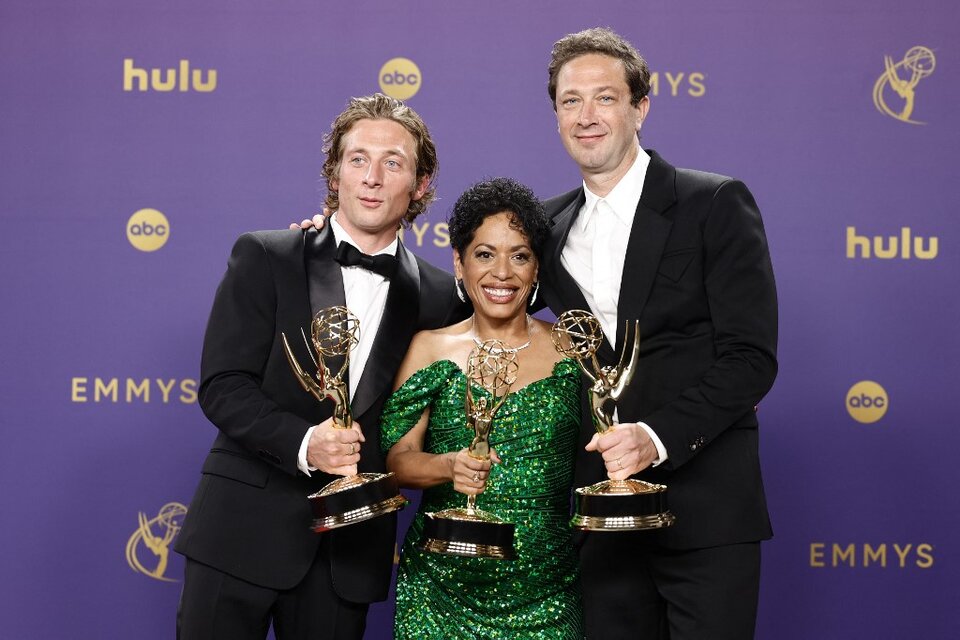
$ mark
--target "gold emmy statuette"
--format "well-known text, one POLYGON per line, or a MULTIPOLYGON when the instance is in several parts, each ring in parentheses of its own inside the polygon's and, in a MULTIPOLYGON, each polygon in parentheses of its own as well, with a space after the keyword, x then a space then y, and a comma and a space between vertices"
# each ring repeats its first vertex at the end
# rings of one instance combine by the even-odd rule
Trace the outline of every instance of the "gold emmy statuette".
MULTIPOLYGON (((590 401, 592 418, 598 433, 602 436, 614 428, 613 415, 616 402, 632 379, 639 353, 639 321, 631 323, 627 322, 623 348, 618 365, 601 367, 596 357, 596 353, 604 338, 598 319, 587 311, 571 310, 562 314, 553 326, 551 336, 556 347, 561 354, 575 359, 584 373, 591 380, 590 401), (627 347, 631 343, 629 362, 625 363, 627 347)), ((672 525, 675 519, 668 507, 666 486, 633 479, 603 481, 590 486, 576 489, 576 511, 571 523, 576 529, 596 531, 615 531, 656 529, 672 525)))
MULTIPOLYGON (((476 496, 468 495, 466 508, 447 509, 439 512, 426 514, 424 530, 419 547, 427 551, 450 555, 507 560, 514 558, 514 525, 476 507, 476 496)), ((489 439, 493 417, 507 396, 517 374, 516 349, 512 349, 499 340, 489 340, 479 344, 472 352, 468 360, 465 403, 467 422, 475 434, 467 453, 477 460, 488 460, 490 456, 489 439), (490 395, 475 397, 471 388, 475 384, 490 395)))
MULTIPOLYGON (((311 322, 312 349, 302 328, 301 333, 317 372, 313 376, 303 370, 292 351, 285 334, 281 334, 287 359, 295 375, 303 388, 320 401, 330 399, 334 402, 333 423, 335 428, 348 429, 353 425, 348 387, 344 377, 349 365, 349 353, 356 346, 358 339, 359 321, 346 307, 337 306, 320 310, 311 322), (342 366, 335 376, 331 374, 324 358, 345 358, 342 366)), ((407 504, 406 498, 400 494, 397 480, 393 473, 361 473, 334 480, 308 498, 311 502, 314 515, 312 531, 320 532, 360 522, 401 509, 407 504)))

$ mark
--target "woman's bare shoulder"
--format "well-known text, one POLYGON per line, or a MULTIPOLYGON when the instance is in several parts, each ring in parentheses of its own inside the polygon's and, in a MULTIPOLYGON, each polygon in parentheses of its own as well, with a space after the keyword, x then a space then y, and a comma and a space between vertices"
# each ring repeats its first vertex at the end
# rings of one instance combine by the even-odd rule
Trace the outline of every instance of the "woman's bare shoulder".
POLYGON ((457 361, 453 354, 457 353, 464 339, 464 323, 459 323, 437 329, 423 330, 415 334, 410 344, 406 355, 398 373, 397 382, 398 386, 415 372, 441 360, 450 360, 457 361))

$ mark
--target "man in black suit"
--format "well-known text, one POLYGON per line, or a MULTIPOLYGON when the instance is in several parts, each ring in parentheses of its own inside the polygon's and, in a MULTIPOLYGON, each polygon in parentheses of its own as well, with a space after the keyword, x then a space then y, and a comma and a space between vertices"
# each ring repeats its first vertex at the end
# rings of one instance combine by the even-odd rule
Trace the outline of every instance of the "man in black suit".
POLYGON ((775 283, 762 221, 755 201, 743 183, 721 176, 673 167, 656 153, 642 150, 637 136, 649 110, 650 73, 645 62, 629 43, 608 29, 592 29, 563 38, 554 45, 547 84, 564 146, 581 170, 583 185, 544 203, 553 226, 540 270, 542 298, 557 315, 570 308, 590 309, 600 320, 607 339, 597 355, 603 365, 614 365, 623 346, 625 320, 640 320, 641 351, 636 375, 618 403, 618 426, 599 439, 586 412, 575 485, 582 486, 605 479, 635 477, 668 485, 671 508, 677 519, 672 527, 659 531, 628 533, 589 533, 582 537, 581 558, 585 621, 589 638, 747 639, 754 635, 759 585, 760 541, 772 536, 759 466, 756 406, 771 387, 776 374, 777 309, 775 283))
MULTIPOLYGON (((417 330, 447 325, 464 317, 451 276, 410 254, 397 239, 398 228, 420 214, 435 195, 431 183, 437 168, 436 149, 420 116, 398 101, 379 94, 351 100, 325 139, 327 206, 336 213, 321 231, 268 231, 243 234, 234 246, 225 275, 217 291, 204 342, 198 403, 219 432, 202 469, 201 480, 175 548, 187 557, 184 586, 177 618, 179 639, 264 639, 272 622, 277 638, 362 638, 368 604, 387 597, 394 550, 396 519, 392 514, 320 534, 311 532, 311 509, 307 496, 341 475, 385 470, 379 446, 379 415, 409 341, 417 330), (286 361, 279 334, 297 335, 319 309, 336 305, 346 305, 360 319, 360 342, 351 354, 349 380, 355 424, 351 430, 333 429, 330 402, 319 403, 301 389, 286 361)), ((301 340, 290 341, 301 362, 310 361, 301 340)))
POLYGON ((598 355, 602 365, 614 365, 623 346, 625 320, 640 319, 640 357, 635 377, 617 404, 620 424, 610 433, 599 438, 586 418, 576 486, 630 477, 667 484, 675 525, 653 532, 587 533, 582 540, 581 561, 586 626, 589 638, 745 639, 753 637, 759 587, 760 541, 772 536, 760 473, 756 406, 770 388, 776 375, 777 307, 775 285, 763 225, 754 199, 743 183, 718 175, 674 168, 657 154, 640 149, 638 134, 649 110, 649 70, 631 44, 608 29, 592 29, 564 37, 553 46, 548 87, 563 144, 582 172, 583 186, 545 202, 553 227, 541 269, 541 295, 554 312, 588 308, 600 319, 606 339, 598 355))

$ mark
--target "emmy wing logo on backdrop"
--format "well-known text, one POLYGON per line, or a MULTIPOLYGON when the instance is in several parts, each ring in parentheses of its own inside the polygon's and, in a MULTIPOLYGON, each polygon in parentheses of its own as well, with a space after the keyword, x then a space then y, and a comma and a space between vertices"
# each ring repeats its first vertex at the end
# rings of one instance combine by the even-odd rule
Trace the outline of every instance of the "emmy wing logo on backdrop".
POLYGON ((876 81, 873 91, 873 102, 878 111, 902 122, 913 124, 924 124, 926 123, 911 119, 915 104, 915 89, 920 81, 933 73, 936 63, 935 56, 929 48, 922 46, 915 46, 908 50, 901 61, 895 63, 889 55, 884 56, 885 70, 876 81))
POLYGON ((388 96, 401 100, 406 100, 412 97, 419 91, 422 81, 422 75, 418 66, 411 60, 401 57, 396 57, 384 63, 379 72, 378 79, 381 90, 388 96))
POLYGON ((149 520, 143 512, 138 513, 139 525, 128 540, 125 553, 128 564, 132 570, 158 580, 168 582, 176 582, 176 580, 165 577, 169 556, 169 547, 182 525, 183 519, 187 512, 187 507, 180 503, 172 502, 163 506, 155 517, 149 520))

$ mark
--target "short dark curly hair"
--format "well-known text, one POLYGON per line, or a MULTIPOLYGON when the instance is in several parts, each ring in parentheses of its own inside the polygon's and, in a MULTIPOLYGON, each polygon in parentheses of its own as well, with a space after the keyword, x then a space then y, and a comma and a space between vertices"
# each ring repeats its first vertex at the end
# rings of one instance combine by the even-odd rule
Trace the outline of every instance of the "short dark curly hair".
POLYGON ((461 194, 455 203, 448 220, 449 233, 451 246, 462 256, 469 244, 473 241, 476 231, 487 217, 502 212, 512 213, 510 226, 524 235, 537 258, 541 262, 543 248, 549 234, 548 220, 543 205, 530 188, 510 178, 498 177, 476 183, 461 194))
POLYGON ((604 55, 621 61, 624 67, 626 81, 631 93, 631 105, 636 107, 650 91, 650 72, 647 63, 634 47, 624 38, 608 28, 597 27, 564 36, 554 44, 548 69, 548 94, 556 112, 556 103, 558 75, 563 66, 568 62, 583 55, 594 54, 604 55))

